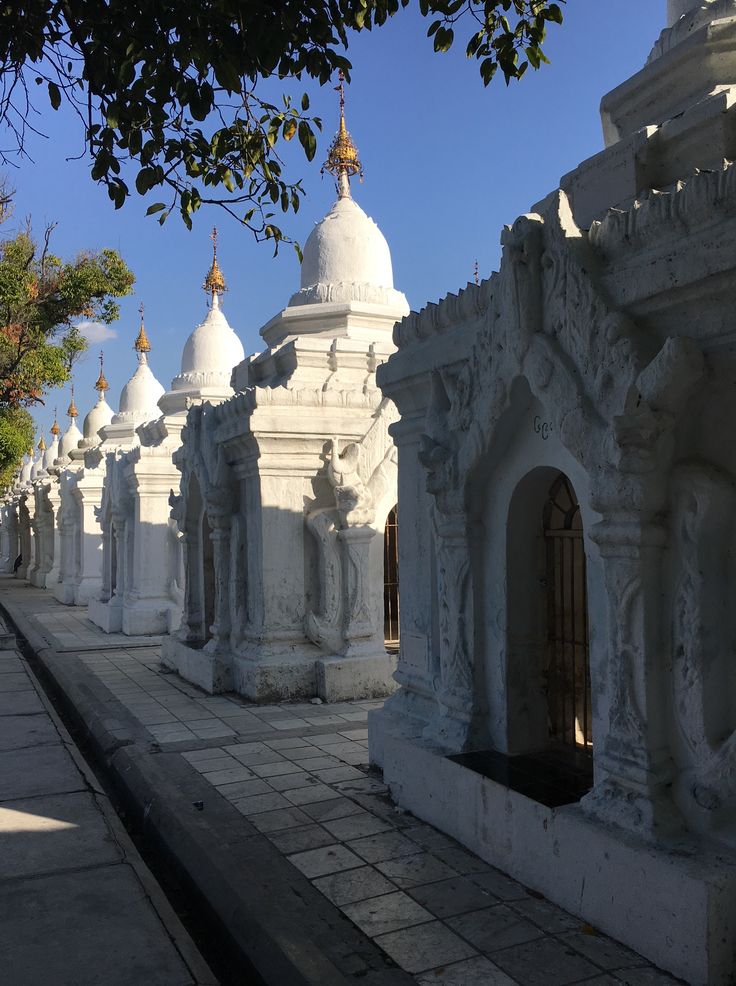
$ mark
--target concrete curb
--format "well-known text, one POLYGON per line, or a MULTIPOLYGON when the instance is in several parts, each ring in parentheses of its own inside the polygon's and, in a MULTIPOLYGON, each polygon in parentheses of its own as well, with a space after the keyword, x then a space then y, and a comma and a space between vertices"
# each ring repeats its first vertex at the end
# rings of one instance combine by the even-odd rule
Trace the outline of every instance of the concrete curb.
POLYGON ((415 979, 393 965, 375 945, 317 891, 251 824, 174 752, 161 752, 147 732, 73 654, 54 652, 27 616, 2 602, 0 608, 19 631, 19 647, 28 649, 37 657, 39 676, 90 744, 126 810, 214 916, 237 949, 269 986, 346 986, 357 979, 363 986, 410 986, 415 979), (204 802, 203 811, 194 806, 204 802))

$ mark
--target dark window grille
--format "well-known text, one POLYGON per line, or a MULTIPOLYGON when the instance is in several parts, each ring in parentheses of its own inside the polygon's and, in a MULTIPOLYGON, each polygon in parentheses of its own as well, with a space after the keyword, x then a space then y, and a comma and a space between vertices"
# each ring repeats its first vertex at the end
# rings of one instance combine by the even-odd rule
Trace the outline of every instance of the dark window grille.
POLYGON ((551 739, 567 746, 586 749, 592 748, 591 694, 587 608, 586 565, 580 509, 573 488, 567 478, 561 473, 550 489, 544 515, 544 525, 547 577, 546 581, 548 642, 547 687, 550 734, 551 739))
POLYGON ((399 646, 399 579, 398 556, 398 520, 396 505, 389 513, 386 523, 384 535, 384 634, 386 646, 394 648, 399 646))

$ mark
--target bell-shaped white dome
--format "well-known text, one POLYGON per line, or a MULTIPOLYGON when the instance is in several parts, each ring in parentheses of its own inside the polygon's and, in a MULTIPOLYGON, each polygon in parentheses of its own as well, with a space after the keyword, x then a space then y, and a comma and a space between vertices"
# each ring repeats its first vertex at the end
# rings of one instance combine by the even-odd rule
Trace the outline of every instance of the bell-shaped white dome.
POLYGON ((352 198, 346 189, 325 216, 310 233, 305 245, 301 270, 301 290, 290 299, 290 306, 314 303, 356 301, 388 305, 407 304, 404 295, 394 289, 391 256, 387 242, 377 225, 352 198))
POLYGON ((188 390, 199 387, 229 387, 233 367, 240 363, 245 357, 243 345, 229 324, 220 307, 218 293, 213 291, 211 307, 206 317, 189 336, 183 350, 181 365, 181 372, 172 382, 172 390, 188 390))
POLYGON ((57 459, 65 461, 68 458, 71 451, 77 447, 83 436, 76 424, 76 421, 73 417, 67 430, 63 435, 59 443, 57 459))
POLYGON ((38 477, 41 472, 42 466, 42 456, 39 454, 38 458, 34 460, 31 470, 31 477, 30 475, 31 482, 34 482, 38 477))
POLYGON ((118 413, 113 415, 112 422, 135 420, 140 423, 160 416, 158 401, 165 391, 163 387, 155 377, 149 367, 145 353, 139 353, 139 363, 134 374, 122 389, 118 413))
POLYGON ((52 467, 55 460, 59 454, 59 441, 58 436, 54 436, 52 442, 43 455, 42 464, 42 472, 47 472, 52 467))
POLYGON ((87 448, 95 446, 100 443, 99 430, 112 422, 113 414, 113 410, 107 403, 105 399, 104 392, 101 392, 97 402, 85 417, 83 425, 83 436, 82 447, 87 448))
POLYGON ((33 466, 33 460, 29 457, 27 461, 23 463, 20 473, 20 477, 19 481, 21 485, 27 484, 31 479, 31 474, 33 466))

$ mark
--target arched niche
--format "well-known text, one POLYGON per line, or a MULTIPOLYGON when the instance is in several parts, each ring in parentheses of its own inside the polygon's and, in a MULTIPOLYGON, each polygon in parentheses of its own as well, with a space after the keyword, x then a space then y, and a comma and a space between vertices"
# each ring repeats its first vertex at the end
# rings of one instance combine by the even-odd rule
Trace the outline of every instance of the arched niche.
POLYGON ((384 558, 383 575, 384 605, 383 609, 384 621, 384 638, 387 648, 393 650, 398 649, 400 636, 399 607, 399 600, 398 505, 394 505, 387 516, 384 531, 384 558))
POLYGON ((511 755, 531 753, 550 747, 550 736, 546 673, 548 639, 547 558, 545 544, 545 515, 551 487, 562 473, 574 492, 579 507, 587 602, 591 688, 589 713, 592 744, 605 735, 609 703, 607 673, 608 609, 600 556, 589 534, 600 518, 590 505, 590 478, 580 460, 572 455, 555 433, 552 417, 533 395, 523 377, 512 386, 510 406, 496 426, 491 441, 479 460, 468 483, 469 547, 474 575, 475 649, 478 712, 482 719, 481 740, 494 750, 511 755))

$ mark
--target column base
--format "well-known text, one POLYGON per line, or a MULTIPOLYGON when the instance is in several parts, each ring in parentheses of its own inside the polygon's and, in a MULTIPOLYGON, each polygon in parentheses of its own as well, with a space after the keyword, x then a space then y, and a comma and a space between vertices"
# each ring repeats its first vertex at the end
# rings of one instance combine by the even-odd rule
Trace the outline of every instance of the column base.
POLYGON ((106 633, 117 633, 121 632, 122 622, 122 604, 114 596, 113 599, 108 601, 103 601, 99 599, 90 600, 88 607, 88 616, 91 621, 106 633))
POLYGON ((70 606, 75 604, 75 593, 76 587, 73 583, 67 582, 58 582, 53 588, 54 597, 62 604, 70 606))
POLYGON ((173 636, 169 636, 163 641, 161 659, 163 664, 178 673, 181 677, 212 695, 233 690, 232 655, 213 653, 203 648, 198 648, 179 640, 173 636))
POLYGON ((102 582, 101 578, 82 578, 80 582, 74 586, 74 604, 80 606, 86 606, 94 599, 98 598, 102 589, 102 582))
POLYGON ((327 702, 336 702, 363 699, 383 698, 392 694, 399 687, 393 678, 397 664, 397 655, 384 651, 374 655, 365 655, 358 657, 326 657, 316 661, 317 695, 327 702))
POLYGON ((123 602, 121 632, 130 636, 167 635, 178 627, 181 613, 180 608, 170 600, 160 599, 156 600, 137 600, 133 603, 123 602))

